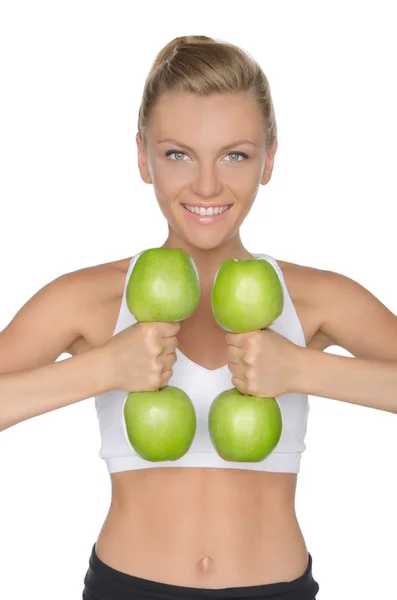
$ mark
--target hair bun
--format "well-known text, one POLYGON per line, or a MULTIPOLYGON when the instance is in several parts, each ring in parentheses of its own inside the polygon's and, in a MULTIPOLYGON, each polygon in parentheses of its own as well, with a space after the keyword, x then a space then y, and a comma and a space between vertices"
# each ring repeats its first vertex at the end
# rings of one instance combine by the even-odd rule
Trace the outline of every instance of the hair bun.
POLYGON ((199 36, 185 36, 182 43, 188 44, 191 43, 195 44, 196 43, 209 42, 213 42, 217 41, 210 37, 197 35, 199 36))
POLYGON ((165 46, 162 49, 157 55, 153 64, 154 68, 158 67, 168 60, 169 58, 173 56, 175 52, 179 47, 183 45, 207 43, 213 43, 217 41, 213 38, 206 36, 194 35, 192 36, 181 36, 173 39, 165 46))

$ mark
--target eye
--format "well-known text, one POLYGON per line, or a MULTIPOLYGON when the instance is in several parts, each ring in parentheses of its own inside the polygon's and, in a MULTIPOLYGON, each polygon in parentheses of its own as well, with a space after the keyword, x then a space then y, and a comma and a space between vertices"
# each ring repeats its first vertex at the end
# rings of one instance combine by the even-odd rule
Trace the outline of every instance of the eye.
MULTIPOLYGON (((239 156, 243 158, 244 159, 248 159, 248 155, 244 153, 240 152, 230 152, 226 155, 229 156, 239 156)), ((171 150, 166 153, 166 157, 174 154, 177 155, 181 155, 188 156, 185 152, 177 150, 171 150)), ((234 159, 231 160, 226 162, 241 162, 243 161, 238 161, 234 159)), ((184 162, 183 160, 177 159, 176 158, 176 162, 184 162)))
MULTIPOLYGON (((174 154, 177 155, 186 155, 186 153, 182 151, 175 150, 171 150, 167 152, 166 155, 167 156, 174 154)), ((176 161, 183 162, 182 160, 176 159, 176 161)))
MULTIPOLYGON (((227 156, 232 156, 232 155, 236 156, 240 156, 246 159, 248 158, 248 155, 244 154, 246 153, 236 152, 231 152, 227 154, 229 155, 227 156)), ((241 162, 243 161, 239 161, 232 159, 234 160, 228 161, 231 162, 241 162)))

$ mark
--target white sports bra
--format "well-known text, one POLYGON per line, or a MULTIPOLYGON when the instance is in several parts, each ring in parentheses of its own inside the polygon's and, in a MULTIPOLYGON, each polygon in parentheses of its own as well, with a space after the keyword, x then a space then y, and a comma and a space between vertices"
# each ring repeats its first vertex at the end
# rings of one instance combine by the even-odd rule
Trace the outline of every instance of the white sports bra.
MULTIPOLYGON (((300 465, 301 454, 306 448, 304 441, 309 410, 308 394, 296 393, 289 393, 276 397, 282 412, 283 426, 282 433, 279 443, 269 456, 261 462, 230 462, 221 458, 214 449, 208 431, 208 414, 211 403, 220 392, 233 387, 231 373, 227 365, 213 370, 207 369, 193 362, 177 349, 177 359, 173 366, 173 373, 168 383, 185 391, 192 401, 196 411, 197 425, 195 437, 190 448, 184 456, 175 461, 165 461, 153 462, 145 460, 133 450, 125 433, 123 417, 123 404, 129 390, 114 389, 97 396, 95 402, 101 437, 100 458, 104 459, 109 473, 131 470, 159 467, 206 467, 244 469, 264 471, 298 473, 300 465)), ((269 328, 282 335, 297 345, 306 346, 304 332, 285 284, 283 274, 275 259, 265 254, 251 254, 255 257, 267 259, 276 269, 284 290, 284 305, 283 312, 269 328)), ((124 291, 117 323, 113 335, 137 322, 126 305, 126 289, 134 264, 143 251, 132 257, 126 277, 124 291)))

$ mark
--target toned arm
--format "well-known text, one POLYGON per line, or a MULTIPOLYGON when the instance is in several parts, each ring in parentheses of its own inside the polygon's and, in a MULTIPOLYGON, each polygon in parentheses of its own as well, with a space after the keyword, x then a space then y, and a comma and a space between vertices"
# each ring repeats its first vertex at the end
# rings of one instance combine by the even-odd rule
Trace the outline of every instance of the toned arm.
POLYGON ((87 309, 92 303, 92 275, 89 269, 63 275, 42 288, 20 309, 10 323, 0 334, 0 388, 0 431, 26 419, 92 396, 106 390, 106 385, 103 379, 105 371, 104 366, 100 367, 101 354, 99 350, 86 353, 81 356, 51 364, 80 338, 87 309))
POLYGON ((299 368, 297 372, 294 389, 300 392, 385 411, 397 414, 397 361, 367 359, 339 356, 309 348, 305 348, 300 354, 299 368))
POLYGON ((112 387, 111 368, 102 347, 98 347, 74 357, 51 364, 11 373, 0 374, 0 432, 16 424, 28 419, 77 402, 105 392, 112 387))
POLYGON ((61 276, 43 287, 23 305, 5 329, 0 332, 0 373, 8 373, 24 369, 37 367, 54 362, 63 353, 81 336, 83 312, 88 292, 88 283, 83 270, 61 276))

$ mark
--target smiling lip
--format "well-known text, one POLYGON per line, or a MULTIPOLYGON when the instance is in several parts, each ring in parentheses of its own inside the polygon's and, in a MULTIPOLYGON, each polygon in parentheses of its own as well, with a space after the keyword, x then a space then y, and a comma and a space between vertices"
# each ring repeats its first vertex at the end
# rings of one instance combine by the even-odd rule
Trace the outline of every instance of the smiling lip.
POLYGON ((185 202, 181 204, 183 205, 196 206, 201 208, 201 207, 205 208, 216 207, 221 207, 230 206, 233 204, 231 203, 219 203, 213 202, 215 203, 195 202, 197 203, 192 204, 185 202))
POLYGON ((222 213, 217 215, 207 216, 198 215, 189 211, 182 203, 181 206, 187 219, 189 219, 194 222, 203 225, 208 225, 218 221, 225 217, 232 209, 234 205, 222 204, 205 204, 199 203, 194 205, 199 207, 202 206, 206 207, 217 206, 230 206, 230 208, 222 213))

